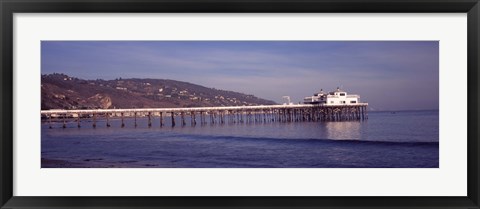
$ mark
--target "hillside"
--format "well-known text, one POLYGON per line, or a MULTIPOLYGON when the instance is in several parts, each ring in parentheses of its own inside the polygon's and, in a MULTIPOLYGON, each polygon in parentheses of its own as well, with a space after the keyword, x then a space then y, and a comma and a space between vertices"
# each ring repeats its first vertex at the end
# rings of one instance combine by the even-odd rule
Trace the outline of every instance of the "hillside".
POLYGON ((233 106, 237 106, 264 105, 275 104, 275 102, 236 92, 216 89, 180 81, 161 79, 126 79, 104 80, 99 79, 95 80, 85 80, 68 76, 63 74, 50 74, 41 76, 41 110, 56 109, 93 109, 100 108, 104 109, 121 108, 156 108, 179 107, 233 106))

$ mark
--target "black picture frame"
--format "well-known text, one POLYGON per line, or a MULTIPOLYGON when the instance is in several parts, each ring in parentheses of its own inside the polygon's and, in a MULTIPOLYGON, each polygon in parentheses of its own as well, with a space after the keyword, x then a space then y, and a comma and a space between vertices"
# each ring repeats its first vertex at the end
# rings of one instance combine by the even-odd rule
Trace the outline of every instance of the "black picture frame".
POLYGON ((469 208, 479 208, 480 202, 479 189, 480 185, 479 176, 479 153, 480 147, 478 141, 479 132, 478 123, 479 110, 478 106, 479 94, 479 63, 480 57, 479 48, 479 21, 480 5, 478 0, 411 0, 407 1, 393 0, 335 0, 193 0, 87 0, 83 1, 75 0, 0 0, 1 14, 1 50, 0 61, 2 69, 1 74, 0 94, 1 106, 0 180, 0 202, 1 208, 184 208, 469 208), (13 196, 13 125, 13 111, 15 107, 13 101, 13 13, 116 13, 118 12, 127 13, 188 13, 192 12, 233 13, 284 13, 402 13, 468 13, 468 24, 468 154, 468 195, 464 197, 308 197, 25 197, 13 196))

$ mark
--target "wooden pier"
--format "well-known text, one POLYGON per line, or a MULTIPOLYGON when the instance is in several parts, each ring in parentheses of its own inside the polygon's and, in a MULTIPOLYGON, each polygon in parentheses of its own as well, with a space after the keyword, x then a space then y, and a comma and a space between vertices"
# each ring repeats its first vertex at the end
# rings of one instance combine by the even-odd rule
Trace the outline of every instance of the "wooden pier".
POLYGON ((170 117, 171 126, 179 125, 184 126, 188 123, 192 126, 199 124, 250 123, 292 122, 311 122, 334 121, 351 121, 368 119, 367 103, 357 103, 359 104, 341 105, 317 105, 313 104, 279 105, 243 106, 215 107, 170 108, 152 108, 130 109, 99 109, 77 110, 41 110, 41 116, 46 119, 52 129, 52 117, 63 123, 63 128, 66 128, 67 121, 75 121, 78 127, 81 127, 81 121, 87 118, 91 119, 92 126, 96 127, 99 119, 103 119, 106 123, 106 127, 110 127, 112 118, 120 119, 121 123, 120 127, 126 127, 125 118, 133 118, 134 127, 138 127, 137 120, 138 117, 147 117, 147 127, 152 127, 152 120, 158 120, 160 127, 165 125, 166 117, 170 117))

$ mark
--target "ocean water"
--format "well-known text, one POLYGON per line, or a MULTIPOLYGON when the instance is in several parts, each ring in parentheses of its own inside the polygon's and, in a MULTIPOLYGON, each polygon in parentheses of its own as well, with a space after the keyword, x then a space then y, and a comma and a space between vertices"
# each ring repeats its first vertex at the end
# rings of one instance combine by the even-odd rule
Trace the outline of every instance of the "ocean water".
POLYGON ((126 127, 120 128, 120 120, 110 120, 112 126, 107 128, 105 121, 97 120, 97 128, 92 128, 92 122, 84 118, 81 123, 82 127, 78 129, 76 121, 70 121, 64 130, 61 123, 54 123, 54 128, 50 129, 48 123, 42 122, 41 145, 42 168, 86 167, 169 168, 439 168, 439 112, 435 111, 369 112, 369 120, 361 121, 335 122, 246 123, 203 125, 191 126, 189 122, 184 126, 178 125, 171 128, 169 120, 165 121, 166 126, 160 127, 158 117, 154 119, 152 127, 148 128, 146 118, 138 118, 138 127, 133 127, 134 122, 130 119, 126 120, 126 127))

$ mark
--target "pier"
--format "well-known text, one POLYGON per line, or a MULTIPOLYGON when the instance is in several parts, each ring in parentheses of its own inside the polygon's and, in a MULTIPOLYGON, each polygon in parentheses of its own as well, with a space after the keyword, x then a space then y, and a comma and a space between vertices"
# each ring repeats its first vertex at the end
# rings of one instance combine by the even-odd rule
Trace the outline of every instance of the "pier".
POLYGON ((188 124, 192 126, 199 124, 253 123, 290 122, 313 122, 336 121, 349 121, 364 120, 368 119, 367 103, 355 103, 357 104, 339 105, 313 104, 266 105, 254 106, 191 107, 192 108, 147 108, 125 109, 94 109, 72 110, 41 110, 41 117, 46 119, 52 129, 53 117, 57 124, 59 120, 63 124, 62 128, 66 128, 67 121, 75 121, 78 127, 81 128, 81 121, 87 118, 91 119, 91 125, 96 128, 99 119, 103 119, 107 127, 111 126, 110 120, 114 118, 120 119, 122 128, 126 126, 124 118, 134 118, 132 126, 137 127, 137 117, 146 117, 148 121, 147 126, 152 128, 152 120, 158 120, 160 127, 165 126, 166 117, 170 117, 170 124, 172 127, 178 125, 184 126, 188 124))

